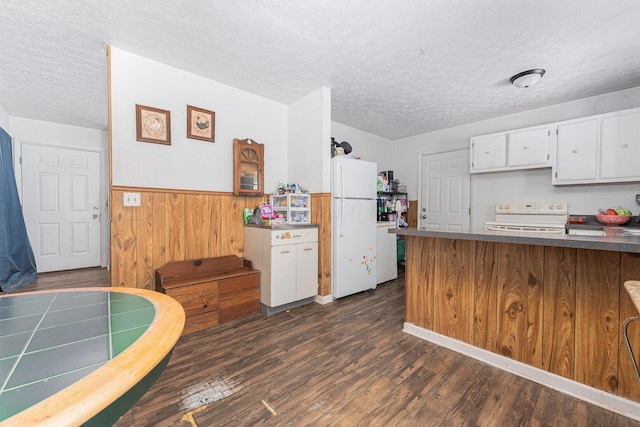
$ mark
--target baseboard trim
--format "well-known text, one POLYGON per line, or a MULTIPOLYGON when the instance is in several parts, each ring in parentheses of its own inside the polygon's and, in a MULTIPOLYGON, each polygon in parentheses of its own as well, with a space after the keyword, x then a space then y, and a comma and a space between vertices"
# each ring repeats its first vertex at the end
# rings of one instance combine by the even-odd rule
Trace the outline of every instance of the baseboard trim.
POLYGON ((403 331, 409 334, 457 352, 482 362, 556 390, 597 406, 640 422, 640 403, 635 402, 563 377, 534 367, 448 337, 423 328, 405 321, 403 331))
POLYGON ((327 295, 323 296, 317 295, 314 297, 314 301, 319 304, 324 305, 328 304, 333 302, 334 300, 332 295, 327 295))

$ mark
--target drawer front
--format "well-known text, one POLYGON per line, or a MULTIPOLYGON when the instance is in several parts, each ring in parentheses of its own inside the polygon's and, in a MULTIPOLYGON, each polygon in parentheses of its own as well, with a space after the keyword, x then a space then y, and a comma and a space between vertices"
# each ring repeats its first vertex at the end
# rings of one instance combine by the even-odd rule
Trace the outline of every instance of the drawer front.
POLYGON ((215 297, 217 301, 219 283, 215 280, 210 282, 205 282, 193 285, 184 286, 179 288, 170 289, 166 290, 166 294, 177 300, 179 303, 187 303, 201 300, 204 298, 208 298, 215 297))
POLYGON ((178 301, 184 308, 187 319, 193 316, 206 313, 211 313, 218 310, 218 281, 202 283, 197 285, 192 285, 170 290, 167 294, 178 301))
POLYGON ((272 230, 271 235, 271 242, 272 246, 291 244, 299 243, 314 242, 318 241, 318 229, 314 227, 302 227, 298 229, 294 228, 295 229, 272 230))
POLYGON ((219 318, 218 311, 213 311, 215 312, 206 313, 190 316, 187 315, 183 332, 183 335, 198 331, 204 329, 216 326, 219 324, 219 318))
POLYGON ((219 319, 221 323, 240 318, 260 312, 260 288, 255 288, 227 294, 220 297, 220 304, 219 319))
POLYGON ((254 288, 259 289, 260 285, 260 272, 256 271, 254 274, 246 275, 239 277, 226 279, 219 281, 219 293, 221 298, 224 295, 232 293, 241 291, 246 289, 250 289, 254 288))

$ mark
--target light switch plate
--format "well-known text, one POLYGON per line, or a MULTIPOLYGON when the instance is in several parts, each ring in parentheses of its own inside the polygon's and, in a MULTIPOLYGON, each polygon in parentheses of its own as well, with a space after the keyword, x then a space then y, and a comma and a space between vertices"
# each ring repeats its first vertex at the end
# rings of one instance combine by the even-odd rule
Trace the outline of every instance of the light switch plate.
POLYGON ((126 206, 140 206, 140 193, 125 192, 124 194, 124 198, 123 205, 126 206))
POLYGON ((640 204, 640 194, 636 194, 636 203, 639 204, 640 204))

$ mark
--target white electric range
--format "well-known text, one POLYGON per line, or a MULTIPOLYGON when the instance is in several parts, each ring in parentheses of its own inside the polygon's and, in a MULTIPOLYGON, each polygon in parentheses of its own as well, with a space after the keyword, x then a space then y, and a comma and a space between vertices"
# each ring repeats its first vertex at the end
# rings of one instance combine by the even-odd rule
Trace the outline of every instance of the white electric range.
POLYGON ((564 234, 568 216, 568 204, 564 202, 501 202, 496 204, 496 217, 495 221, 487 221, 485 226, 486 230, 496 231, 541 233, 564 234))

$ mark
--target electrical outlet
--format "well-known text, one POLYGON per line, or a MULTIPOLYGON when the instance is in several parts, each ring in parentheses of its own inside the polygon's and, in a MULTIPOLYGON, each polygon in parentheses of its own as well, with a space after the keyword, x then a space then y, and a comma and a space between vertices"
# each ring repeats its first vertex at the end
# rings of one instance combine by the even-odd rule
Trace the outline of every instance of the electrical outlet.
POLYGON ((124 203, 123 201, 124 206, 140 206, 140 193, 133 193, 128 192, 124 193, 124 203))

